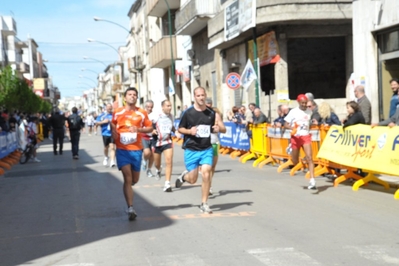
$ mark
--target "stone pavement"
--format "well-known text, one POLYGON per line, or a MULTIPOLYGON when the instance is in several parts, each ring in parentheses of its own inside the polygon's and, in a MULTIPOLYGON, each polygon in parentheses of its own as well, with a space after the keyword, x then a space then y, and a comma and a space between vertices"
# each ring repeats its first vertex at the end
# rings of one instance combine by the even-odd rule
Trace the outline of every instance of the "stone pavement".
MULTIPOLYGON (((386 190, 373 183, 353 193, 349 182, 336 188, 326 178, 318 178, 318 191, 306 190, 307 181, 302 173, 292 177, 286 172, 277 175, 276 167, 266 166, 262 169, 252 167, 250 162, 243 164, 226 156, 221 156, 213 186, 215 192, 208 202, 215 212, 211 215, 201 213, 198 208, 200 201, 200 182, 194 185, 184 184, 181 189, 174 189, 172 193, 162 192, 163 180, 157 181, 142 174, 139 182, 135 187, 135 208, 138 214, 137 221, 128 222, 122 190, 122 177, 120 171, 102 166, 102 137, 82 135, 80 160, 72 160, 69 142, 65 143, 64 155, 53 156, 51 143, 45 140, 37 155, 43 162, 15 166, 0 179, 0 265, 7 265, 192 265, 378 265, 382 264, 399 265, 399 251, 397 217, 399 202, 393 199, 394 189, 386 190)), ((173 182, 183 170, 183 154, 180 145, 175 145, 173 182)))

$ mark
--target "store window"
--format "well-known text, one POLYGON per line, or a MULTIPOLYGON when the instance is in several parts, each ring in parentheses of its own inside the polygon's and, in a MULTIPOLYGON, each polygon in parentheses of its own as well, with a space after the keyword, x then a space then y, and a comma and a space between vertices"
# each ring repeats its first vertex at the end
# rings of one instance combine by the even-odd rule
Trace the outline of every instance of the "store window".
POLYGON ((321 38, 293 38, 288 40, 288 67, 289 89, 289 95, 290 99, 296 99, 297 95, 302 93, 311 92, 317 98, 322 98, 326 99, 333 98, 346 98, 346 66, 345 37, 323 37, 321 38))

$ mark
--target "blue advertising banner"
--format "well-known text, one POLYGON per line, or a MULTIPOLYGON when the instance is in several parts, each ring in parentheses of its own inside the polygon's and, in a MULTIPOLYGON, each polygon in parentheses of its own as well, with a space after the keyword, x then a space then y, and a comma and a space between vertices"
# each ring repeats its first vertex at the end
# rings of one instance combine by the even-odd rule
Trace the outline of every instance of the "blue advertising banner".
POLYGON ((220 141, 220 145, 226 147, 232 148, 240 150, 246 150, 246 151, 250 149, 250 143, 249 138, 247 134, 245 125, 242 125, 231 122, 225 122, 226 129, 226 133, 223 134, 219 134, 220 141))
MULTIPOLYGON (((250 143, 249 138, 247 134, 246 129, 244 125, 239 125, 235 123, 231 122, 224 122, 224 123, 226 127, 226 133, 222 134, 220 132, 219 137, 220 141, 220 145, 224 147, 228 147, 240 150, 245 150, 245 151, 250 149, 250 143)), ((180 120, 175 120, 174 123, 175 128, 177 129, 180 122, 180 120)), ((180 136, 183 138, 183 135, 180 136)))
POLYGON ((14 132, 8 133, 2 132, 4 133, 0 133, 0 159, 4 158, 5 157, 17 149, 17 142, 16 133, 14 132))

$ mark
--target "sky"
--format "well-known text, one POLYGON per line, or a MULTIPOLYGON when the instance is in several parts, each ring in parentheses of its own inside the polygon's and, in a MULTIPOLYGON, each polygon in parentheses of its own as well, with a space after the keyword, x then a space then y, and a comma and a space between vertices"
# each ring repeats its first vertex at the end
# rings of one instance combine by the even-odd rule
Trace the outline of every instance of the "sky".
POLYGON ((0 6, 0 16, 13 16, 17 26, 17 37, 22 41, 26 41, 29 37, 34 39, 39 46, 38 51, 42 53, 49 74, 52 78, 54 86, 58 87, 61 92, 61 97, 81 96, 83 92, 95 86, 98 73, 104 72, 105 66, 100 61, 107 65, 118 60, 118 53, 107 45, 86 40, 90 38, 109 44, 116 49, 126 44, 128 34, 124 29, 105 21, 94 21, 93 17, 99 17, 119 24, 129 29, 129 18, 127 14, 135 0, 2 0, 0 6), (84 59, 84 56, 98 60, 84 59))

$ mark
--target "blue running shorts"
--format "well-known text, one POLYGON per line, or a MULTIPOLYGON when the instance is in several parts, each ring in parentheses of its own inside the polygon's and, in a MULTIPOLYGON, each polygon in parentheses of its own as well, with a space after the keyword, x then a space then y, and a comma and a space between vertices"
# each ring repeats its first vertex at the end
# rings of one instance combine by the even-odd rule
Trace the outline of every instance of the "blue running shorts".
POLYGON ((140 172, 142 156, 143 151, 141 150, 125 150, 117 149, 116 151, 116 155, 117 165, 119 170, 124 166, 128 164, 130 164, 134 172, 140 172))
POLYGON ((186 149, 184 153, 184 158, 186 169, 186 170, 191 171, 202 165, 206 164, 212 166, 213 162, 213 149, 211 146, 209 149, 201 151, 195 151, 186 149))

